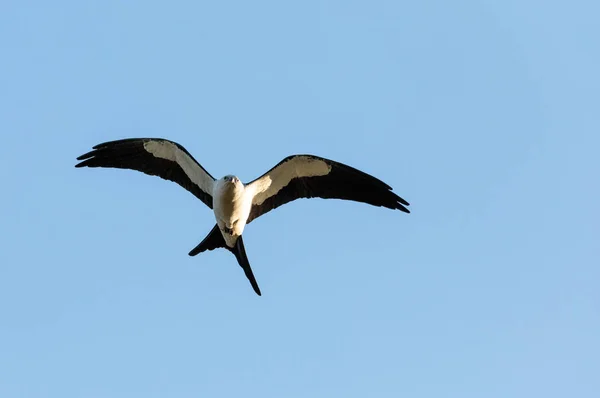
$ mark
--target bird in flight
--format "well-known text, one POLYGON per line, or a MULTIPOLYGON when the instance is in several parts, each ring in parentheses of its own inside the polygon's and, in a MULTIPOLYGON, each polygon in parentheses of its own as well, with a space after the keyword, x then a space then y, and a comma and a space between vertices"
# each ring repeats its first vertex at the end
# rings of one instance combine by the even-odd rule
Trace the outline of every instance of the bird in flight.
POLYGON ((203 241, 188 253, 191 257, 207 250, 223 248, 234 254, 255 292, 260 296, 261 292, 252 271, 245 250, 242 237, 245 226, 262 215, 284 204, 300 198, 344 199, 411 213, 407 208, 409 203, 394 193, 391 187, 373 176, 341 163, 313 155, 301 154, 288 156, 260 177, 248 183, 242 183, 236 176, 227 175, 217 180, 206 171, 183 146, 175 142, 160 138, 129 138, 98 144, 89 152, 78 157, 76 167, 96 167, 130 169, 175 182, 193 194, 213 210, 217 223, 203 241))

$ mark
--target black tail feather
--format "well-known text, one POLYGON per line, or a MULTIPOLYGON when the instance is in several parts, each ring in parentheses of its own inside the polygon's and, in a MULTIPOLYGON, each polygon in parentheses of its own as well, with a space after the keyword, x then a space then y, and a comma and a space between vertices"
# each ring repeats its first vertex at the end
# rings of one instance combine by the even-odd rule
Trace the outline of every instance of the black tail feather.
POLYGON ((235 256, 239 264, 243 269, 245 274, 252 286, 257 295, 261 296, 261 292, 256 280, 254 276, 246 254, 243 242, 242 235, 237 240, 233 248, 229 249, 235 256))
POLYGON ((215 224, 214 228, 210 232, 204 239, 201 243, 200 243, 193 249, 189 253, 190 256, 194 256, 198 254, 207 250, 213 250, 219 248, 226 248, 226 243, 217 224, 215 224))
POLYGON ((189 256, 194 256, 207 250, 213 250, 219 248, 225 248, 234 254, 238 262, 252 286, 255 292, 261 297, 261 292, 254 276, 247 257, 241 235, 237 240, 233 248, 227 246, 218 225, 216 225, 205 238, 202 242, 189 252, 189 256))

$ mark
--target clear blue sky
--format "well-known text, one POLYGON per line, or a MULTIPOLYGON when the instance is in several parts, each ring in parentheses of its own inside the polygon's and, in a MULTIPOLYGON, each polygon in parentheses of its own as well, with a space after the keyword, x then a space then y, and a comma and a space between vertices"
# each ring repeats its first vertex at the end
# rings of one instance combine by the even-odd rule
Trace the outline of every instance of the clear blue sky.
POLYGON ((0 396, 5 397, 500 397, 597 397, 600 393, 600 245, 599 174, 600 6, 594 1, 225 1, 3 1, 0 5, 0 175, 3 184, 0 199, 0 396), (380 177, 411 203, 411 215, 348 202, 305 199, 280 208, 250 225, 245 232, 246 249, 264 296, 256 296, 233 257, 225 251, 186 255, 214 226, 214 216, 201 202, 175 184, 128 170, 74 169, 75 158, 98 143, 116 138, 160 136, 182 143, 215 177, 233 173, 248 182, 291 153, 312 153, 341 161, 380 177))

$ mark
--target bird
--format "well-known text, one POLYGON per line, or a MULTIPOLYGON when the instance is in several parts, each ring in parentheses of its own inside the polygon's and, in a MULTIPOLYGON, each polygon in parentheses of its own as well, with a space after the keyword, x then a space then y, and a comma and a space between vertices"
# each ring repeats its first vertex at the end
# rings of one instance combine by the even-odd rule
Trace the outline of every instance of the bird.
POLYGON ((217 180, 181 145, 165 138, 126 138, 93 145, 92 150, 78 157, 76 167, 131 169, 177 183, 194 195, 214 212, 216 223, 206 237, 189 252, 189 256, 195 256, 202 252, 223 248, 232 253, 243 270, 255 293, 261 297, 261 292, 248 260, 242 237, 246 225, 263 215, 285 204, 300 198, 315 198, 348 200, 409 213, 408 202, 393 192, 391 187, 382 181, 353 167, 325 158, 308 154, 297 154, 286 157, 261 176, 245 184, 237 176, 229 174, 217 180))

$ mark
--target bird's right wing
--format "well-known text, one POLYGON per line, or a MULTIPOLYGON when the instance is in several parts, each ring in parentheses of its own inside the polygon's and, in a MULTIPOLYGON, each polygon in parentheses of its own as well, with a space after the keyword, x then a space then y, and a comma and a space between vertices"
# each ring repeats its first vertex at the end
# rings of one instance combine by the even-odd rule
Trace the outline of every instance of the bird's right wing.
POLYGON ((375 206, 381 206, 392 209, 396 209, 409 213, 408 207, 409 203, 394 193, 391 187, 375 177, 349 166, 335 161, 312 155, 293 155, 284 159, 265 174, 246 185, 253 194, 252 205, 247 223, 260 216, 286 203, 301 198, 343 199, 365 203, 375 206))
POLYGON ((155 138, 131 138, 102 143, 94 146, 92 151, 78 157, 79 163, 74 167, 97 167, 130 169, 139 171, 149 175, 157 176, 175 182, 193 194, 209 207, 213 207, 212 192, 215 179, 199 164, 185 148, 174 142, 165 139, 155 138))

